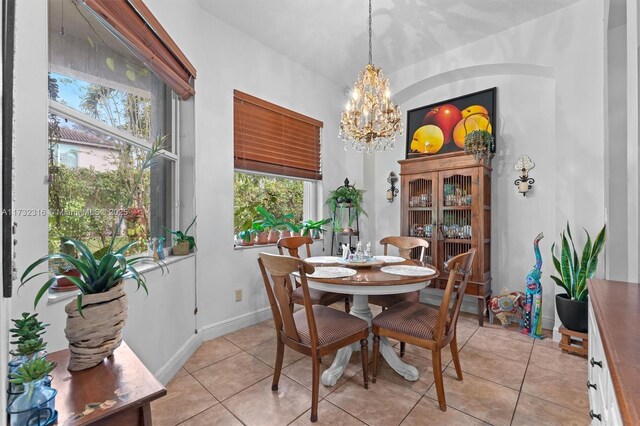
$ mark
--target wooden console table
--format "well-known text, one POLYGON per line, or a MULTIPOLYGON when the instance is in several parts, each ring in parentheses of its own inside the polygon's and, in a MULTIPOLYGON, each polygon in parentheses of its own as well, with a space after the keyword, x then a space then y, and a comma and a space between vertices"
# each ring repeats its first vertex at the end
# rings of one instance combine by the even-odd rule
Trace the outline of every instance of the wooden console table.
POLYGON ((150 402, 167 394, 165 388, 147 369, 124 341, 113 355, 103 361, 100 365, 86 370, 74 372, 68 371, 69 349, 51 353, 47 358, 58 363, 52 374, 53 378, 52 387, 58 391, 55 405, 58 412, 58 425, 65 425, 152 425, 151 417, 150 402))

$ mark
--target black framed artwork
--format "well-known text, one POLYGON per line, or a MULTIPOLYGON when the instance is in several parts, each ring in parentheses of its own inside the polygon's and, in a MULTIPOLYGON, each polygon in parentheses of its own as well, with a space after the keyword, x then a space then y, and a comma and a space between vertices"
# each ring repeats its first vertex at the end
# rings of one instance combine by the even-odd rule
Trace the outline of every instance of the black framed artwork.
POLYGON ((412 158, 437 155, 448 153, 464 152, 464 141, 467 134, 475 130, 487 130, 495 137, 496 87, 488 89, 413 109, 407 112, 407 123, 406 158, 412 158))

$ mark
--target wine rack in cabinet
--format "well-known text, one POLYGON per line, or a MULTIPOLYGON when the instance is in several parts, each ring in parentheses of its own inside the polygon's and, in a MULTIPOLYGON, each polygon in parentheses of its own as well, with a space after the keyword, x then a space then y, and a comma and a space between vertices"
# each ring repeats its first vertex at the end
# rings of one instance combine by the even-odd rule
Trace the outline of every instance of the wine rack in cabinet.
POLYGON ((426 261, 437 267, 441 274, 432 287, 440 289, 445 289, 448 273, 443 265, 451 258, 472 248, 476 248, 476 255, 471 276, 465 294, 477 299, 479 325, 483 325, 487 301, 491 294, 491 168, 475 160, 472 156, 457 154, 447 154, 436 157, 426 157, 400 161, 401 169, 401 234, 424 238, 430 243, 426 261))

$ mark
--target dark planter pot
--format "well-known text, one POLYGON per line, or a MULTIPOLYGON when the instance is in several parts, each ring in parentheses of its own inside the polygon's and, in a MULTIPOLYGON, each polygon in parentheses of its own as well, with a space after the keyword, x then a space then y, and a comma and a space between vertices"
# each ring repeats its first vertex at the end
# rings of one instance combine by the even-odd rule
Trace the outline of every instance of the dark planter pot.
POLYGON ((570 330, 581 332, 588 332, 588 301, 581 301, 571 300, 567 294, 556 294, 556 308, 560 319, 564 327, 570 330))

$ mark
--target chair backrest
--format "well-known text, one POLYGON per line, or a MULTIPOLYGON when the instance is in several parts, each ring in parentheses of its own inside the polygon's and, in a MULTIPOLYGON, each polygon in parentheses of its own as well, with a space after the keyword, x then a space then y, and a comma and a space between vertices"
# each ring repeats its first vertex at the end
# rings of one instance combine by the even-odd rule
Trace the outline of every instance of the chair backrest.
POLYGON ((313 242, 312 238, 308 236, 294 236, 290 237, 284 237, 279 239, 277 243, 277 247, 281 256, 284 254, 283 249, 287 249, 289 256, 300 258, 299 252, 299 248, 304 245, 306 246, 306 258, 311 256, 310 246, 313 242))
POLYGON ((393 246, 398 248, 400 256, 406 259, 411 259, 411 252, 414 248, 421 247, 419 259, 416 259, 423 263, 426 255, 426 250, 429 246, 428 240, 416 237, 398 236, 384 237, 379 243, 384 246, 384 255, 387 255, 389 245, 393 246))
POLYGON ((461 306, 468 280, 472 272, 472 266, 477 249, 473 248, 467 252, 455 256, 445 263, 445 267, 449 272, 449 276, 448 280, 439 311, 437 324, 434 332, 434 336, 437 341, 441 341, 446 336, 455 331, 461 306), (455 289, 455 298, 451 307, 449 306, 455 289), (459 283, 456 288, 457 281, 459 283), (449 321, 447 325, 447 318, 449 321))
POLYGON ((289 338, 295 341, 300 342, 293 314, 293 303, 291 297, 292 289, 290 274, 296 271, 300 273, 300 282, 303 288, 305 310, 308 323, 312 347, 317 346, 317 330, 309 294, 306 275, 314 272, 315 268, 310 264, 294 257, 264 253, 260 253, 258 260, 273 316, 276 328, 279 333, 283 333, 289 338))

